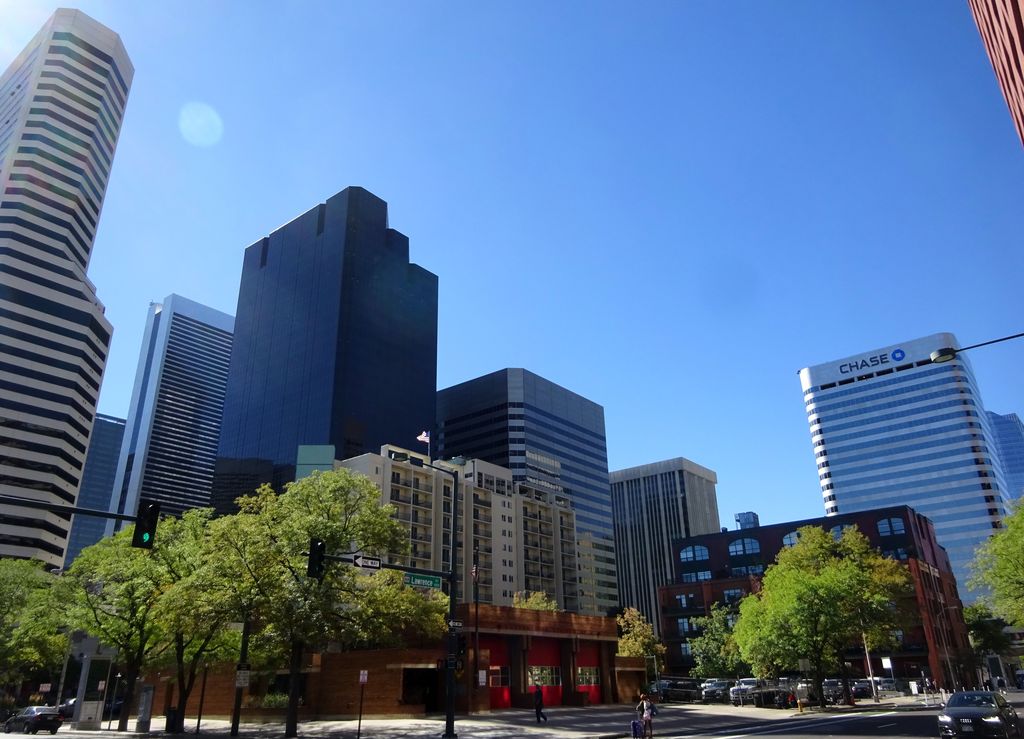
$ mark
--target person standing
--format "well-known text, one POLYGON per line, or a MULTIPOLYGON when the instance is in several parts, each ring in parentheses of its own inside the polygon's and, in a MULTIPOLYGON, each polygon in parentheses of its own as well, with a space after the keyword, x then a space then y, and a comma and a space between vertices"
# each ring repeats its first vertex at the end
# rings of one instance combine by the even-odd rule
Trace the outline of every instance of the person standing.
POLYGON ((546 724, 548 720, 543 710, 544 706, 542 693, 540 685, 535 685, 534 698, 534 704, 537 723, 541 723, 542 719, 546 724))
POLYGON ((640 702, 635 709, 640 715, 640 719, 643 726, 643 737, 653 737, 653 718, 655 711, 654 704, 646 694, 641 694, 640 702))

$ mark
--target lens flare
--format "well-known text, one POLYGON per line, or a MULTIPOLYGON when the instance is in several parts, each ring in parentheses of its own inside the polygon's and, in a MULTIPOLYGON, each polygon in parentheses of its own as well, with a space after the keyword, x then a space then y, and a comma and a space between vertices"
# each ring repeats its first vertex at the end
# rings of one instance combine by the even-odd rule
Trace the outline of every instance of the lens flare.
POLYGON ((223 123, 221 118, 214 108, 205 103, 193 101, 185 104, 180 111, 178 121, 180 131, 185 141, 195 146, 204 147, 210 147, 215 145, 221 140, 223 133, 223 123))

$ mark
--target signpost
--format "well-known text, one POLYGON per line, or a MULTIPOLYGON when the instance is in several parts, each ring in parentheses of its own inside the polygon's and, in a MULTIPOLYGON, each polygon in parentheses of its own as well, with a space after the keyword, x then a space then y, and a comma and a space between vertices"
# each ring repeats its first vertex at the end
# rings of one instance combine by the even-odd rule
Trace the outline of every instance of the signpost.
POLYGON ((381 560, 378 558, 373 558, 360 555, 355 557, 354 560, 355 565, 361 568, 377 570, 381 569, 381 560))
POLYGON ((426 575, 415 573, 405 573, 404 578, 404 584, 411 587, 428 588, 440 590, 442 587, 442 577, 435 575, 426 575))
POLYGON ((450 630, 454 631, 463 627, 463 623, 461 620, 451 619, 447 622, 450 630))
POLYGON ((357 729, 357 739, 361 739, 361 725, 363 710, 363 701, 365 686, 368 681, 368 670, 360 670, 359 676, 360 690, 360 696, 359 713, 357 729))

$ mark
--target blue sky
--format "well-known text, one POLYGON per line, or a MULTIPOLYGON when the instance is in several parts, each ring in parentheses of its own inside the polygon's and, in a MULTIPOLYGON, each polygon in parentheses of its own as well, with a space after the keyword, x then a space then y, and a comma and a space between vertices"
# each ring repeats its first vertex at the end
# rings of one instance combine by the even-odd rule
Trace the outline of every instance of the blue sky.
MULTIPOLYGON (((717 471, 723 525, 739 510, 756 510, 767 523, 823 513, 797 374, 799 368, 940 331, 953 331, 965 345, 1024 330, 1022 203, 1024 199, 1024 155, 966 2, 531 2, 238 2, 84 0, 75 6, 119 32, 137 69, 89 272, 116 330, 100 402, 101 413, 126 415, 148 303, 174 292, 234 314, 243 248, 346 186, 362 185, 389 202, 391 226, 410 236, 412 260, 440 276, 439 387, 505 367, 521 365, 604 405, 612 469, 683 455, 717 471), (221 129, 200 114, 184 135, 178 121, 188 105, 214 111, 221 129)), ((1024 340, 978 350, 971 356, 988 409, 1023 412, 1021 376, 1024 340)), ((57 6, 36 0, 0 0, 0 65, 6 66, 57 6)))

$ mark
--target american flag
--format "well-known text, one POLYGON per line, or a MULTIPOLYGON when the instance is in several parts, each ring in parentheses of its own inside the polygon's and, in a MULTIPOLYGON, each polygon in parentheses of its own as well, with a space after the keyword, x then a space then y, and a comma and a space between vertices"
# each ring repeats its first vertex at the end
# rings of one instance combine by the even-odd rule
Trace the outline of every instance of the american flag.
POLYGON ((478 578, 478 569, 477 565, 474 564, 471 569, 472 577, 473 581, 476 582, 478 578))
POLYGON ((425 443, 430 443, 430 435, 428 431, 424 430, 420 435, 416 437, 416 440, 425 443))

